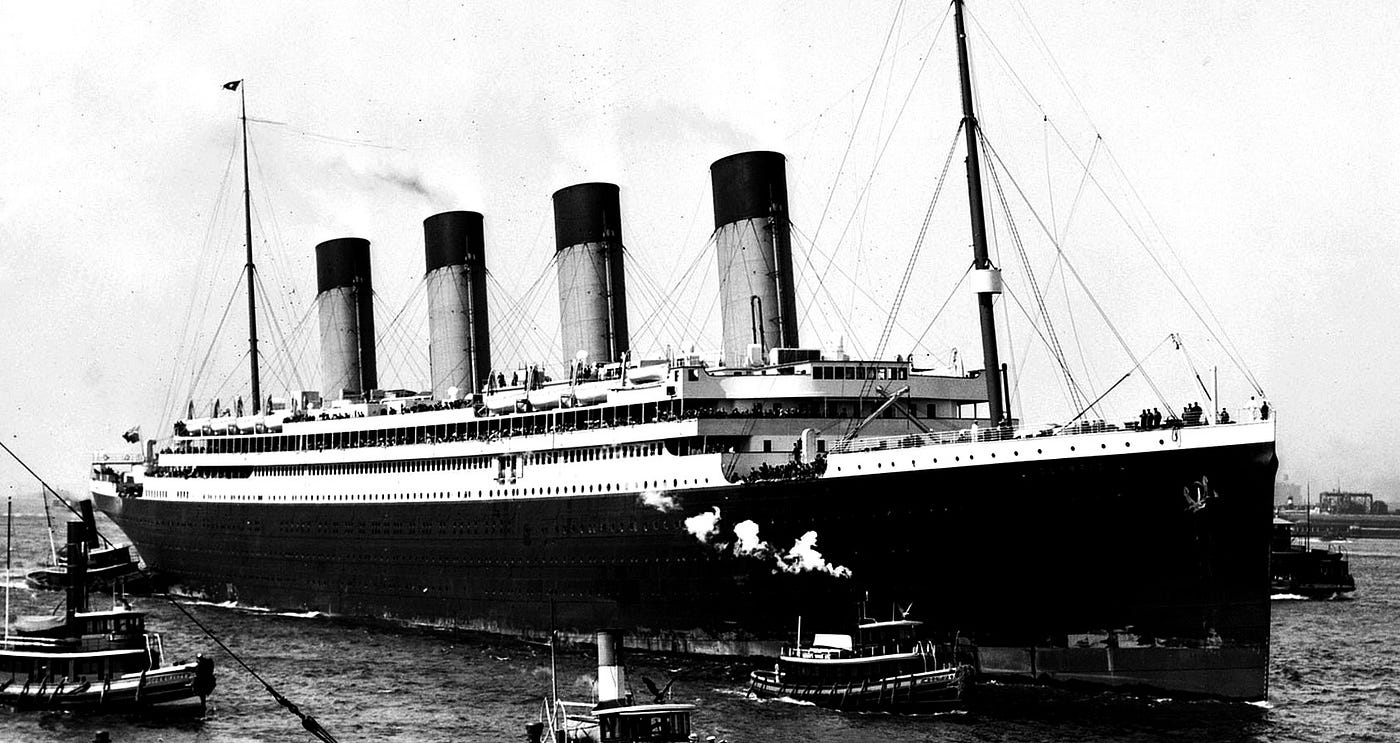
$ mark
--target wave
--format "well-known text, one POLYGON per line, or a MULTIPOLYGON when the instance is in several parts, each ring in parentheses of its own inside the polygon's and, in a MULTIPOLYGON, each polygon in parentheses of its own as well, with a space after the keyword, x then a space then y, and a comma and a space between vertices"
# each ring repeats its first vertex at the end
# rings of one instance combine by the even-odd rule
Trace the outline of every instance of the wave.
POLYGON ((178 599, 183 605, 201 606, 225 609, 244 613, 304 619, 312 619, 327 618, 333 615, 318 611, 297 612, 281 611, 266 607, 240 604, 236 601, 226 601, 216 602, 193 598, 182 597, 178 599))

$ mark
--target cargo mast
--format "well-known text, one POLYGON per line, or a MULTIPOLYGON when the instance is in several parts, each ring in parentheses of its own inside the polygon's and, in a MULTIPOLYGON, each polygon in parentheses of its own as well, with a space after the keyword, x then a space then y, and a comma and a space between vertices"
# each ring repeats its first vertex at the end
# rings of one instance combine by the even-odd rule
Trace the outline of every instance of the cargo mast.
POLYGON ((978 152, 979 134, 973 101, 965 30, 963 0, 954 0, 957 41, 964 120, 967 142, 966 164, 974 255, 973 283, 978 299, 984 362, 983 375, 986 383, 990 422, 994 425, 1002 423, 1005 417, 994 313, 993 295, 1001 292, 1000 271, 989 262, 978 152))

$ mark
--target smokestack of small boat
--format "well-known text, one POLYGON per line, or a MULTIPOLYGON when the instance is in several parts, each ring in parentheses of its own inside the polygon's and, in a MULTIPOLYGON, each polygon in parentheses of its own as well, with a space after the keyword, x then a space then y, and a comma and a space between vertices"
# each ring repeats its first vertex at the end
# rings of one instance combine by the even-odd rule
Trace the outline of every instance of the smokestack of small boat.
POLYGON ((626 685, 624 667, 622 659, 622 632, 616 629, 597 630, 596 637, 598 656, 597 695, 598 701, 597 708, 601 709, 623 705, 626 701, 626 685))
POLYGON ((784 155, 775 152, 755 151, 731 155, 713 163, 711 169, 722 322, 724 362, 728 367, 748 364, 750 345, 758 345, 764 353, 775 347, 795 348, 799 345, 793 278, 784 155))
POLYGON ((87 579, 86 575, 88 554, 86 525, 80 521, 68 522, 65 553, 67 560, 66 578, 67 584, 67 593, 66 612, 67 620, 71 623, 76 613, 87 612, 87 579))
POLYGON ((553 195, 556 238, 562 345, 565 358, 572 361, 583 351, 589 363, 617 361, 629 348, 618 186, 605 183, 584 183, 561 189, 553 195))
POLYGON ((424 220, 426 275, 430 338, 429 353, 432 393, 436 399, 448 399, 454 387, 459 395, 469 397, 486 383, 491 370, 483 228, 483 216, 477 212, 452 211, 431 216, 424 220))
POLYGON ((365 394, 377 387, 377 380, 369 241, 359 238, 347 237, 321 242, 316 248, 323 397, 329 399, 365 394))

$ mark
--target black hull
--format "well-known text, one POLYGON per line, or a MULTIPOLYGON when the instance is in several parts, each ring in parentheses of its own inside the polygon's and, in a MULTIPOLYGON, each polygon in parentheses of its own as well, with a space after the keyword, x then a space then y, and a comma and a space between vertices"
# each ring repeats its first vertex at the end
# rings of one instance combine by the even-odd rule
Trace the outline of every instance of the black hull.
POLYGON ((626 644, 664 651, 774 655, 800 615, 813 626, 844 626, 867 591, 873 601, 909 603, 932 631, 956 632, 986 648, 1082 648, 1087 636, 1117 631, 1111 642, 1171 650, 1229 651, 1228 667, 1156 668, 1146 686, 1167 690, 1221 689, 1220 697, 1264 698, 1269 636, 1269 554, 1274 448, 1268 443, 866 475, 673 491, 677 509, 663 514, 631 492, 568 497, 367 504, 186 502, 95 494, 97 503, 131 538, 147 564, 195 595, 273 608, 379 618, 540 637, 552 627, 584 639, 603 626, 627 628, 626 644), (851 569, 851 577, 777 571, 772 557, 739 556, 702 543, 686 530, 684 519, 719 507, 724 531, 710 542, 733 542, 732 525, 752 519, 766 542, 783 552, 808 530, 818 532, 817 548, 830 563, 851 569), (1182 488, 1207 477, 1213 494, 1203 509, 1188 508, 1182 488), (1215 684, 1217 670, 1228 675, 1228 683, 1215 684))

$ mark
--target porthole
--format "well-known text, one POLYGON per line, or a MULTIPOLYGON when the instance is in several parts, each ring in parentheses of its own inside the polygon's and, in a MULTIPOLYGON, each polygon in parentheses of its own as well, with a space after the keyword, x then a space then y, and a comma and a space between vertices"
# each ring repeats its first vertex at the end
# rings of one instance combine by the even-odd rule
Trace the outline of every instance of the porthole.
POLYGON ((1076 451, 1076 447, 1075 446, 1071 446, 1070 449, 1071 452, 1076 451))
POLYGON ((1125 441, 1124 443, 1126 448, 1131 446, 1131 442, 1129 442, 1125 441))
POLYGON ((1106 449, 1106 443, 1101 443, 1101 449, 1106 449))
POLYGON ((1043 452, 1043 450, 1038 448, 1037 450, 1037 454, 1042 454, 1043 452))

